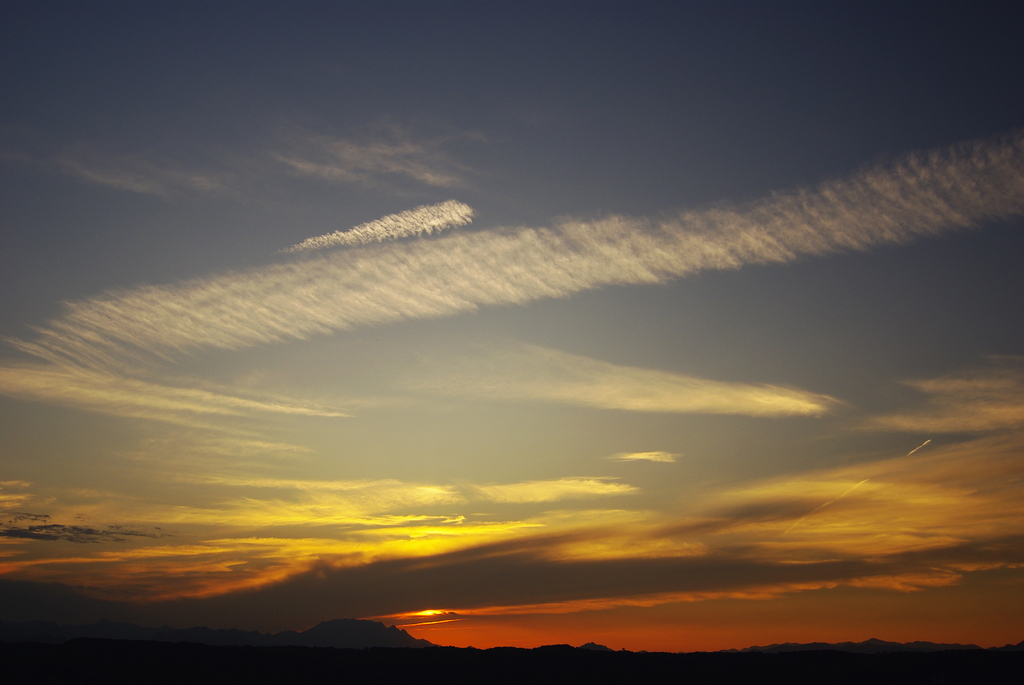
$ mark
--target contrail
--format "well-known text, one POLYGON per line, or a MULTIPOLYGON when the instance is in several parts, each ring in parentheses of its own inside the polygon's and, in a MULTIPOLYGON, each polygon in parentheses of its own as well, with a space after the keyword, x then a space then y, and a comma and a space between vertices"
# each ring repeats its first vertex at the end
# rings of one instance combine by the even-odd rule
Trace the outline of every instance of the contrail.
POLYGON ((858 487, 870 479, 865 479, 850 487, 839 496, 832 500, 826 502, 799 519, 788 529, 782 534, 785 535, 797 526, 801 522, 824 508, 843 498, 858 487))
POLYGON ((920 445, 912 450, 904 456, 909 456, 913 454, 931 442, 931 439, 928 439, 920 445))
POLYGON ((358 225, 347 231, 339 231, 310 238, 281 251, 286 252, 296 252, 340 246, 348 246, 393 240, 414 235, 428 234, 452 227, 470 223, 475 211, 466 204, 453 200, 434 205, 423 205, 407 211, 389 215, 376 220, 358 225))
MULTIPOLYGON (((870 479, 865 479, 855 484, 849 488, 838 497, 821 505, 796 521, 790 528, 785 531, 784 535, 789 532, 805 519, 811 516, 822 509, 841 499, 858 487, 870 479)), ((910 456, 930 443, 932 439, 928 439, 920 445, 905 455, 910 456)))

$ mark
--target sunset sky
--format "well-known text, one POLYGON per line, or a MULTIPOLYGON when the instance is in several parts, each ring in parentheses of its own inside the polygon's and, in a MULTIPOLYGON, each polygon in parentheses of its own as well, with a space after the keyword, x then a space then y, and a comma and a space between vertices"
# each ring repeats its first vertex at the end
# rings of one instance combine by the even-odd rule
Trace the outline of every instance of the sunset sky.
POLYGON ((690 651, 795 641, 925 640, 994 646, 1024 640, 1024 54, 1019 41, 1024 12, 939 3, 275 2, 0 2, 0 619, 304 630, 327 618, 374 618, 439 644, 479 646, 598 642, 616 649, 690 651))

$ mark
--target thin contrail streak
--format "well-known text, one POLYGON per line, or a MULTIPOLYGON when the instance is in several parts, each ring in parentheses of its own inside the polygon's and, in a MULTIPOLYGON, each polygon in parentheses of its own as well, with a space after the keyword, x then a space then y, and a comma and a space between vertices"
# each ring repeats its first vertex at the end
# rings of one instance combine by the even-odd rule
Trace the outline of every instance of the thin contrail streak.
POLYGON ((839 496, 832 500, 826 502, 799 519, 788 529, 782 535, 786 535, 800 523, 807 518, 813 515, 824 508, 843 498, 858 487, 870 479, 865 479, 850 487, 839 496))
POLYGON ((930 443, 932 439, 927 439, 927 440, 917 447, 912 450, 904 456, 909 456, 913 454, 930 443))

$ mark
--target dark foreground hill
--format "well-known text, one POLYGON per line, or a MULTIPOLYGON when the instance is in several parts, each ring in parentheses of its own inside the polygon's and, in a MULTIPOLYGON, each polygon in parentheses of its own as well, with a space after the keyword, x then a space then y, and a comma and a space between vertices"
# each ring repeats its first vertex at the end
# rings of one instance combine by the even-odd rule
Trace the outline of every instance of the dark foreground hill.
POLYGON ((94 638, 124 640, 143 640, 174 643, 185 642, 222 646, 251 646, 262 647, 285 646, 327 647, 360 649, 374 647, 423 647, 434 646, 429 641, 415 638, 402 629, 373 621, 352 619, 338 619, 323 622, 303 632, 285 631, 276 634, 232 629, 212 629, 205 627, 174 629, 166 626, 154 628, 103 620, 91 625, 67 626, 48 621, 36 621, 21 623, 0 623, 0 642, 28 642, 60 644, 75 638, 94 638))
POLYGON ((850 642, 836 643, 785 643, 750 647, 740 650, 727 650, 731 651, 773 653, 828 650, 867 654, 874 654, 888 652, 933 652, 950 650, 981 649, 978 645, 970 644, 949 644, 918 641, 906 643, 889 642, 873 638, 859 643, 850 642))
POLYGON ((0 647, 3 681, 12 685, 40 685, 101 682, 112 685, 143 682, 158 685, 177 683, 216 683, 220 685, 255 685, 267 683, 349 684, 356 683, 448 683, 543 683, 665 682, 708 685, 740 683, 777 684, 888 685, 956 685, 960 684, 1019 685, 1024 675, 1024 652, 969 650, 867 654, 832 651, 816 651, 776 653, 632 653, 554 646, 533 649, 499 648, 484 650, 439 647, 428 649, 375 648, 360 650, 302 647, 232 647, 195 644, 77 638, 60 645, 35 643, 1 643, 0 647))
MULTIPOLYGON (((924 641, 917 641, 905 643, 889 642, 873 638, 857 643, 852 642, 834 643, 785 643, 750 647, 739 650, 722 650, 729 652, 751 652, 774 653, 827 650, 866 654, 872 654, 898 652, 932 652, 956 650, 979 650, 983 648, 973 644, 943 643, 935 643, 924 641)), ((1024 641, 1017 644, 1008 644, 1002 647, 990 647, 989 651, 1024 651, 1024 641)))

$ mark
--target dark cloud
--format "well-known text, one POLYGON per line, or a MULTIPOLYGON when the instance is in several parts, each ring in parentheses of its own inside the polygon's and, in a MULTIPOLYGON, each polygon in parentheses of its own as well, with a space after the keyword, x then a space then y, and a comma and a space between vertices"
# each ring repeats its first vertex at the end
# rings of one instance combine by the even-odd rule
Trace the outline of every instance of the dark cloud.
POLYGON ((23 512, 12 512, 10 523, 14 523, 26 520, 40 522, 49 521, 51 517, 47 514, 38 514, 23 512))
POLYGON ((666 526, 659 531, 659 537, 690 537, 702 535, 720 533, 752 524, 780 524, 795 521, 813 512, 822 502, 808 498, 790 498, 761 502, 755 502, 715 512, 713 516, 666 526))
MULTIPOLYGON (((818 586, 860 579, 884 588, 887 578, 938 577, 947 582, 967 567, 1024 563, 1024 536, 977 544, 966 544, 878 558, 859 558, 796 564, 755 559, 743 548, 695 557, 558 561, 545 557, 542 541, 508 542, 426 558, 383 561, 359 567, 337 568, 325 562, 286 581, 258 589, 201 599, 188 598, 151 605, 163 621, 171 623, 211 623, 268 630, 304 627, 329 618, 379 616, 428 609, 459 609, 471 613, 474 608, 521 605, 601 598, 620 598, 659 593, 725 593, 818 586)), ((546 540, 552 547, 565 541, 563 536, 546 540)))
POLYGON ((423 558, 382 561, 343 569, 325 561, 280 583, 218 596, 143 603, 92 599, 88 589, 49 584, 0 581, 0 606, 4 607, 2 620, 98 620, 103 618, 132 621, 155 625, 229 627, 266 630, 305 629, 323 620, 390 615, 427 609, 459 609, 461 615, 472 617, 475 609, 601 599, 627 598, 662 593, 691 593, 712 596, 739 593, 788 592, 845 583, 903 590, 947 584, 973 569, 1024 565, 1024 535, 883 556, 825 560, 798 564, 757 559, 753 549, 727 548, 704 556, 557 561, 552 554, 574 537, 564 535, 501 543, 423 558))
POLYGON ((64 541, 80 543, 125 542, 130 537, 140 537, 153 538, 162 537, 166 534, 151 533, 118 525, 111 525, 101 529, 83 526, 51 523, 42 523, 25 527, 11 525, 24 520, 35 521, 49 521, 51 516, 43 514, 16 514, 8 524, 0 524, 0 537, 34 540, 55 541, 64 541))

